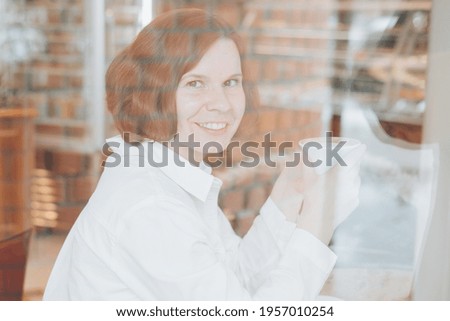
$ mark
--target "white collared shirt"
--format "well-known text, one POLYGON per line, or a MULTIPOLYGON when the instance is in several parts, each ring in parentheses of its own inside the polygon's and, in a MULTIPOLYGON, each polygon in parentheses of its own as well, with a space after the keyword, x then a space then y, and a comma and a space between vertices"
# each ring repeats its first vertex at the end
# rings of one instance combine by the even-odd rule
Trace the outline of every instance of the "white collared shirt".
POLYGON ((183 160, 171 150, 156 142, 145 142, 142 150, 125 143, 119 136, 107 141, 114 152, 106 161, 106 167, 92 196, 71 230, 58 256, 44 294, 44 300, 308 300, 316 298, 335 263, 337 257, 326 246, 306 231, 299 229, 286 219, 270 198, 265 203, 246 236, 242 239, 236 235, 217 203, 222 182, 211 174, 211 169, 204 166, 196 167, 184 161, 184 168, 174 159, 183 160), (155 165, 162 162, 166 158, 167 166, 155 165), (129 164, 124 160, 128 154, 129 164))

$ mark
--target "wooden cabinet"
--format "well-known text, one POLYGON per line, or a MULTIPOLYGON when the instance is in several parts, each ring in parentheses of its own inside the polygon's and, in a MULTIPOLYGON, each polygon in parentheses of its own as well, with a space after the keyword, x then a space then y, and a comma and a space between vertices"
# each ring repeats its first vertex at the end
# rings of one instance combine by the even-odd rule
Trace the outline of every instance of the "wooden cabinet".
POLYGON ((0 227, 13 233, 26 230, 30 225, 30 210, 31 200, 30 193, 31 177, 34 164, 34 124, 33 119, 36 115, 36 110, 29 108, 9 108, 5 109, 0 109, 0 227))

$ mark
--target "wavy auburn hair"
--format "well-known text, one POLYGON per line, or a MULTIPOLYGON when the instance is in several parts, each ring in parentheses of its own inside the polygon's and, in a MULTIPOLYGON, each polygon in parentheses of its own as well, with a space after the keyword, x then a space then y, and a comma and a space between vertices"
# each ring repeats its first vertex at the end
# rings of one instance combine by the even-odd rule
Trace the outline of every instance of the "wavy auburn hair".
POLYGON ((114 58, 106 73, 106 95, 107 107, 114 119, 115 125, 121 134, 129 133, 135 138, 141 139, 145 138, 160 141, 165 141, 170 139, 176 134, 177 124, 175 93, 181 77, 196 65, 214 42, 222 38, 227 38, 233 40, 237 47, 240 54, 243 77, 243 87, 246 99, 246 111, 243 122, 250 116, 255 115, 254 111, 259 105, 258 94, 255 85, 251 82, 252 77, 245 56, 243 42, 231 26, 218 17, 211 15, 200 9, 179 9, 162 14, 145 27, 137 36, 135 40, 114 58))

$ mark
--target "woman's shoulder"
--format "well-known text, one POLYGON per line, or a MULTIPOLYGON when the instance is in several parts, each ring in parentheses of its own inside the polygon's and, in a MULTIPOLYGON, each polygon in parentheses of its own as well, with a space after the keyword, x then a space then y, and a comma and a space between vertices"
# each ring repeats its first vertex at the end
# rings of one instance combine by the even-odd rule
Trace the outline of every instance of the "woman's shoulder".
POLYGON ((159 206, 167 207, 174 206, 182 206, 187 209, 191 209, 195 210, 195 206, 194 202, 187 192, 185 191, 162 172, 156 168, 144 168, 139 170, 133 169, 122 168, 118 169, 108 169, 104 171, 92 196, 88 203, 89 210, 96 218, 109 226, 117 225, 119 221, 128 219, 137 209, 145 207, 156 209, 159 206))

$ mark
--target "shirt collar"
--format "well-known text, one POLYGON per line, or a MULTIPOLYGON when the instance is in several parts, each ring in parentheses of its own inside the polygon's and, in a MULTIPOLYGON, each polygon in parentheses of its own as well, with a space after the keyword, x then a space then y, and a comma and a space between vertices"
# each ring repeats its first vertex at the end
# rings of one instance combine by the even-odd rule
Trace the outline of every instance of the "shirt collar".
POLYGON ((107 139, 106 141, 112 151, 122 156, 123 161, 125 156, 130 156, 130 166, 143 165, 145 167, 157 167, 167 176, 183 189, 203 202, 205 202, 213 184, 215 178, 211 175, 212 169, 202 161, 199 167, 193 165, 180 155, 176 154, 173 150, 156 141, 148 140, 141 142, 141 147, 137 147, 124 141, 120 135, 107 139), (143 156, 144 160, 141 159, 143 156))

